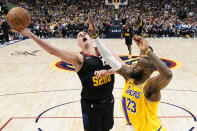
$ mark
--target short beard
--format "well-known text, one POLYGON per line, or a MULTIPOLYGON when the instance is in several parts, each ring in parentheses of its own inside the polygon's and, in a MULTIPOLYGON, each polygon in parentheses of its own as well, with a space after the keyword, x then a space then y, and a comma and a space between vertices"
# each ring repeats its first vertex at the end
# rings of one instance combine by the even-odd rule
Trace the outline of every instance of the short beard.
POLYGON ((130 76, 129 74, 130 78, 131 78, 138 81, 142 79, 144 74, 144 73, 143 69, 142 71, 137 72, 133 73, 135 72, 131 73, 130 72, 130 76))

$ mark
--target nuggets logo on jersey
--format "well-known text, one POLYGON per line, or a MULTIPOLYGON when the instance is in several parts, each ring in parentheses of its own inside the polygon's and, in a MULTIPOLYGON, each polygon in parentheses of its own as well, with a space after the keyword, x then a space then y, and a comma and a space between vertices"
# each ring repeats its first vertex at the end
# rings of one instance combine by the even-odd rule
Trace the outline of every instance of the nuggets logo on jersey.
MULTIPOLYGON (((59 60, 60 61, 57 61, 51 64, 51 67, 62 70, 67 71, 74 71, 75 69, 73 65, 59 60)), ((179 68, 181 65, 181 63, 177 61, 164 58, 161 58, 162 61, 166 63, 168 67, 172 69, 179 68)), ((132 58, 128 58, 128 56, 120 56, 120 57, 126 64, 131 65, 133 63, 137 62, 139 60, 139 56, 132 56, 132 58)))

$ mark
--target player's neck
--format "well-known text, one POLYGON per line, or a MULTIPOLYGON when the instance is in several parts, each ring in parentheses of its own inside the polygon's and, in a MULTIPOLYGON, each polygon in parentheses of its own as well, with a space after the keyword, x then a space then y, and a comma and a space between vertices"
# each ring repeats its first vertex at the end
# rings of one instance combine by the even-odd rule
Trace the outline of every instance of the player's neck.
POLYGON ((134 84, 137 85, 144 83, 147 79, 146 77, 141 77, 143 78, 136 80, 135 78, 134 84))
POLYGON ((95 48, 94 46, 87 46, 86 48, 82 49, 82 52, 86 54, 95 55, 96 57, 96 53, 95 48))

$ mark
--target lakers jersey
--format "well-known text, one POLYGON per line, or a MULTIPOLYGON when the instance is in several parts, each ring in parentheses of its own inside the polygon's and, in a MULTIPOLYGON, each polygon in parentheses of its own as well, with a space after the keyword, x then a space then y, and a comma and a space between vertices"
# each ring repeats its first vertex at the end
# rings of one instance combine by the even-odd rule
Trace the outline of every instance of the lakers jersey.
POLYGON ((125 121, 126 119, 127 124, 132 125, 135 129, 135 131, 166 131, 165 127, 162 126, 160 121, 158 117, 158 107, 159 101, 155 102, 153 102, 145 98, 144 93, 144 87, 146 84, 146 82, 143 83, 139 85, 136 85, 135 86, 133 78, 126 83, 124 89, 122 93, 121 104, 121 108, 124 115, 125 121))

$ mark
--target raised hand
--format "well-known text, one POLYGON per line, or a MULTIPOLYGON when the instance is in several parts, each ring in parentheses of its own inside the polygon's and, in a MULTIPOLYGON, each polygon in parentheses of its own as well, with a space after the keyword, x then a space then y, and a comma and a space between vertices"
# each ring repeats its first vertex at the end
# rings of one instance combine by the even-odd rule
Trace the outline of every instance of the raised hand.
POLYGON ((96 30, 92 19, 90 15, 88 15, 89 27, 89 32, 91 37, 93 37, 97 36, 96 30))
POLYGON ((133 39, 137 45, 141 52, 146 52, 149 48, 146 40, 140 36, 135 35, 133 38, 133 39))

